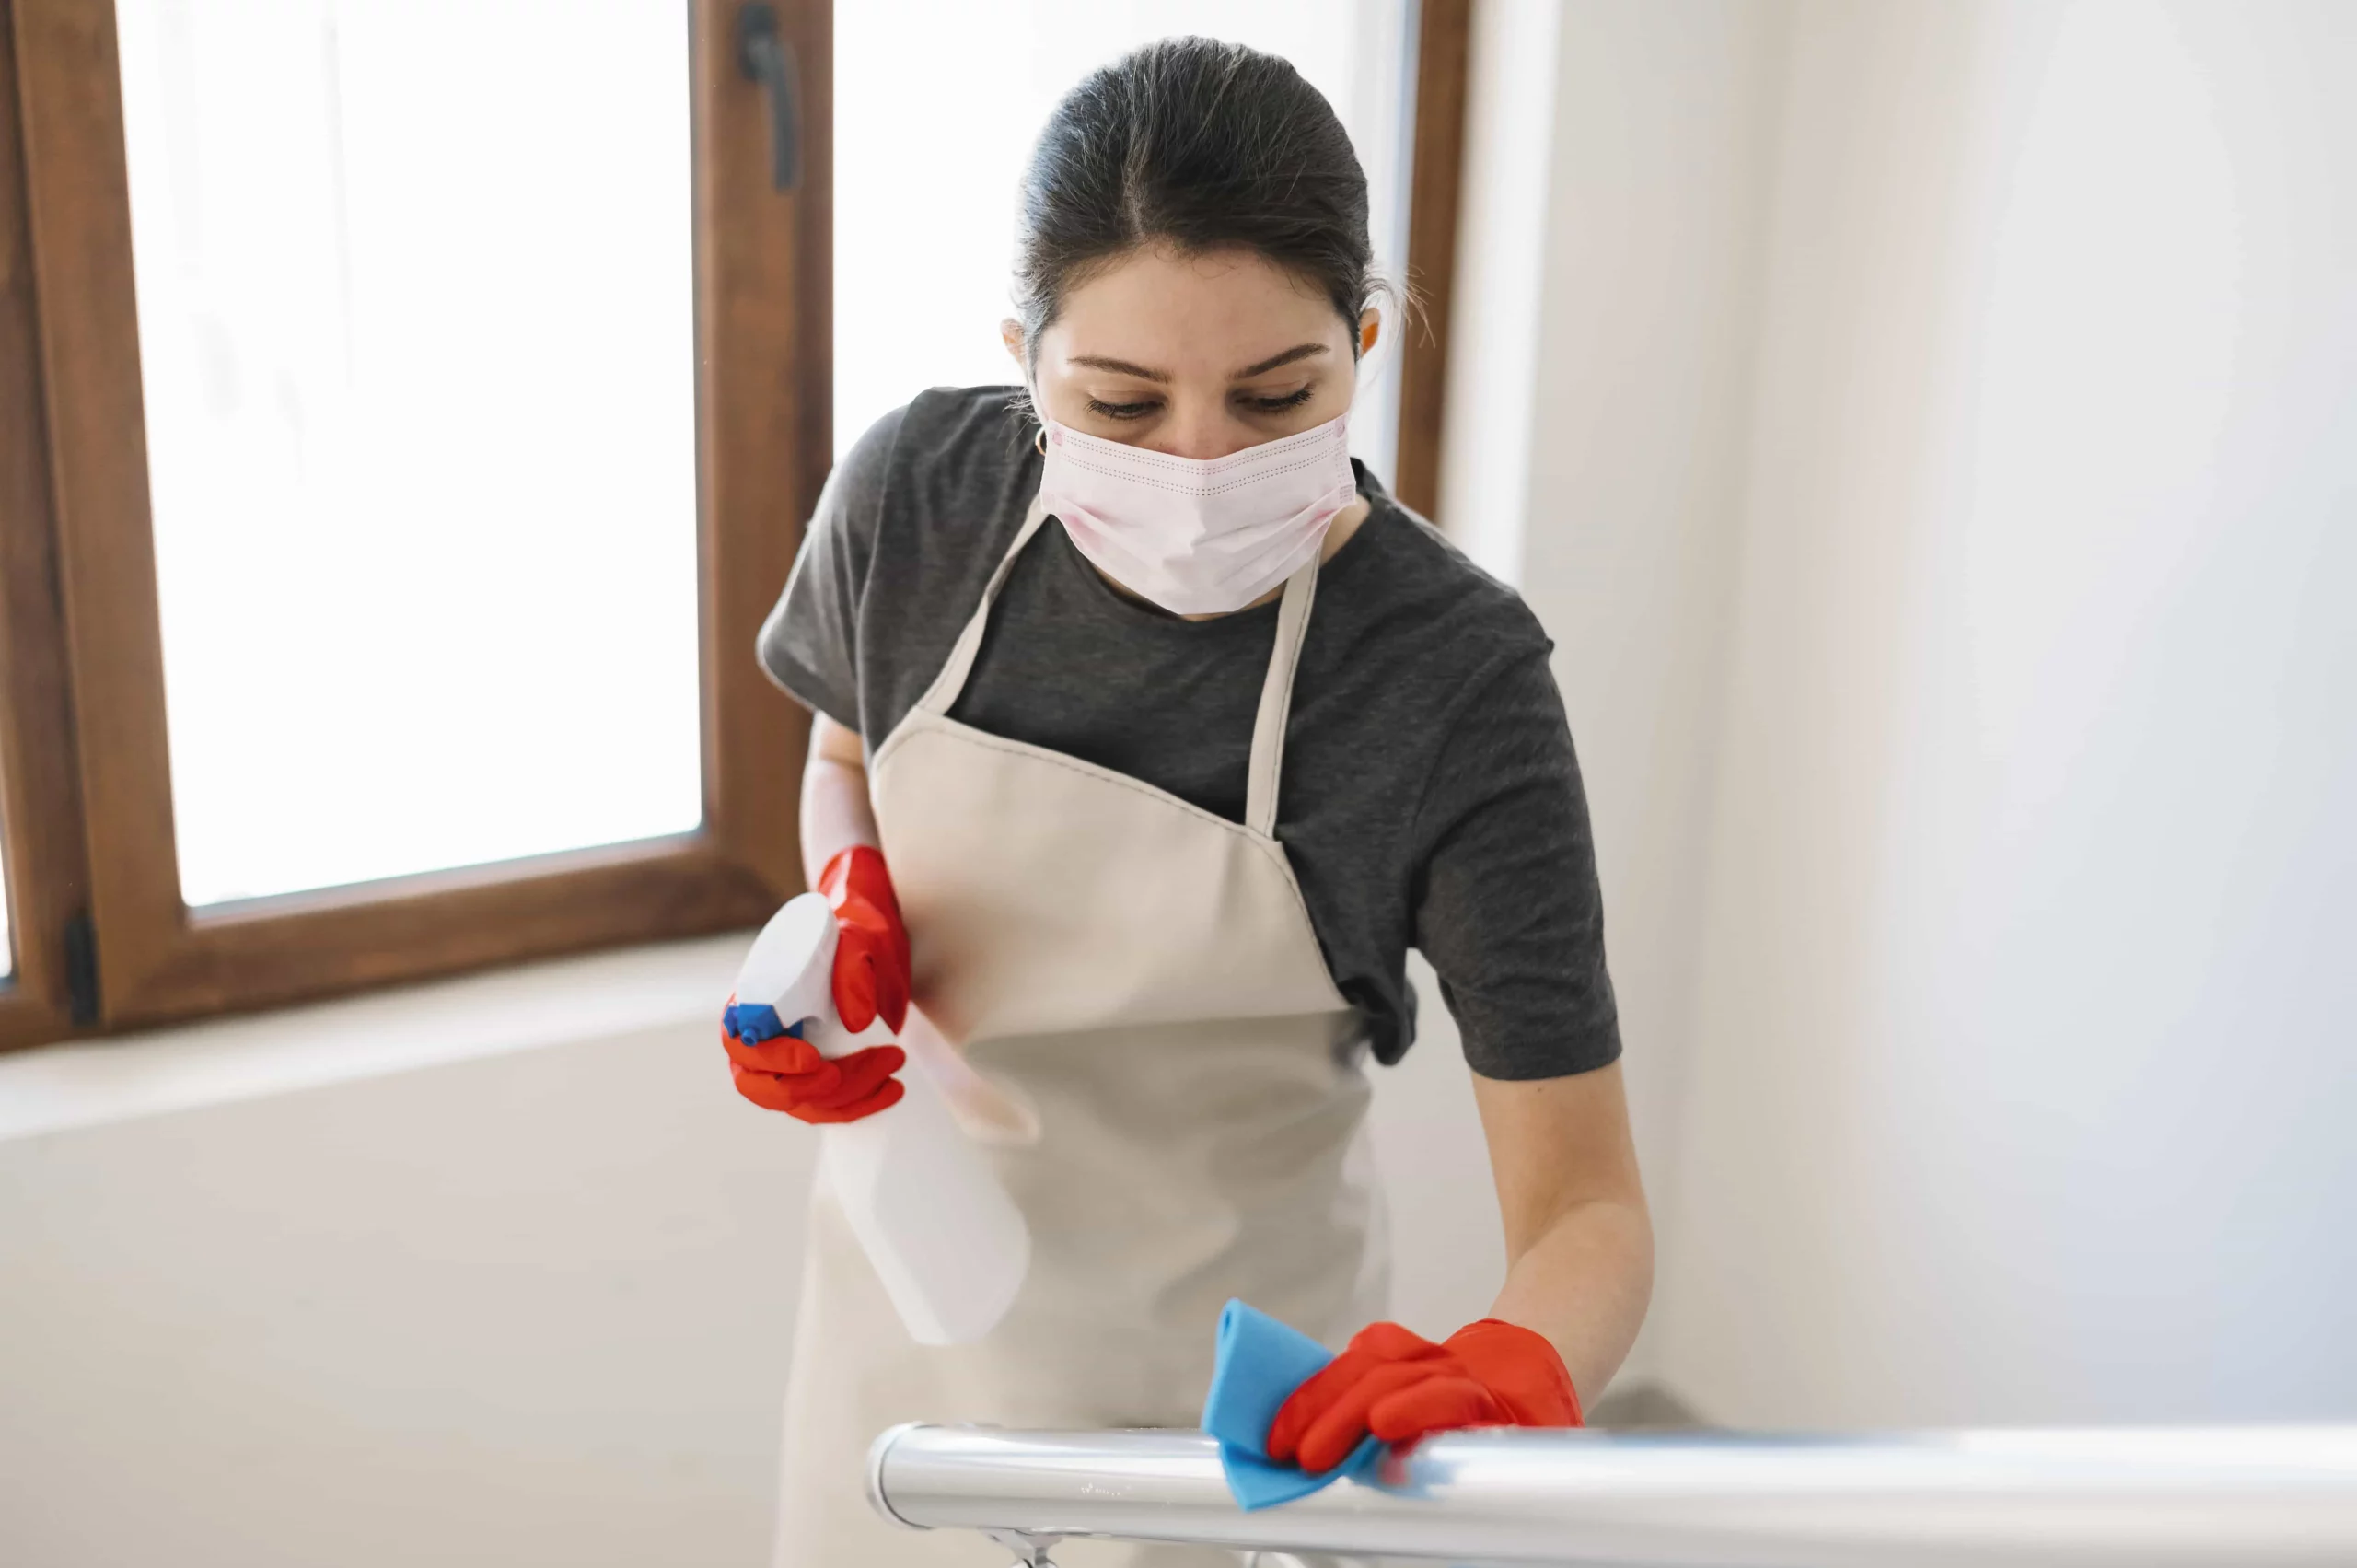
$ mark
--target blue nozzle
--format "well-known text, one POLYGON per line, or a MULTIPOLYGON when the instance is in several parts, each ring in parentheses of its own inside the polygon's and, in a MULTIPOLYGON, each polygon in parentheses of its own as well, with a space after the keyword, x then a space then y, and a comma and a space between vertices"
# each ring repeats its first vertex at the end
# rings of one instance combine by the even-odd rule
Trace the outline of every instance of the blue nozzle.
POLYGON ((724 1009, 724 1025, 728 1031, 748 1043, 756 1043, 787 1035, 802 1038, 799 1023, 788 1027, 769 1005, 734 1003, 724 1009))

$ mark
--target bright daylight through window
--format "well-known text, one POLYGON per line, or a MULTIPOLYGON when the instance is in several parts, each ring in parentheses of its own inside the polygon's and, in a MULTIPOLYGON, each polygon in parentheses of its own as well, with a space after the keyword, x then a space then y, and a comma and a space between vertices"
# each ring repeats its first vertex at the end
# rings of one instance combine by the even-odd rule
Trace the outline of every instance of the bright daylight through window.
MULTIPOLYGON (((1017 376, 997 336, 1007 303, 1017 181, 1034 140, 1058 98, 1090 70, 1146 41, 1191 32, 1238 42, 1285 57, 1330 100, 1350 133, 1369 181, 1376 265, 1395 282, 1403 271, 1406 163, 1404 138, 1412 79, 1407 0, 1034 0, 1019 6, 958 0, 866 0, 836 7, 835 443, 840 455, 878 417, 929 386, 1009 383, 1017 376)), ((1392 477, 1399 337, 1395 331, 1366 366, 1353 422, 1353 447, 1387 482, 1392 477)))
POLYGON ((454 0, 288 0, 267 6, 119 0, 119 19, 145 403, 181 886, 192 906, 686 831, 701 819, 687 9, 657 0, 597 7, 597 26, 567 26, 565 6, 454 0))

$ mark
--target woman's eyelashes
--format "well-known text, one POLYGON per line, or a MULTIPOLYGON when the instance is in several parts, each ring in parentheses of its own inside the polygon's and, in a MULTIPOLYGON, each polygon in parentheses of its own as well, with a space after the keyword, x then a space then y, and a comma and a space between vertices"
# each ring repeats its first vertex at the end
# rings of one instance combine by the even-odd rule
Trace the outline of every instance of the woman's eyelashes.
POLYGON ((1314 386, 1305 386, 1292 392, 1279 395, 1246 395, 1242 401, 1254 411, 1265 413, 1279 413, 1303 405, 1312 398, 1316 389, 1314 386))
MULTIPOLYGON (((1237 406, 1249 413, 1263 415, 1282 414, 1306 404, 1316 393, 1317 388, 1312 384, 1283 394, 1237 393, 1234 400, 1237 406)), ((1115 421, 1137 421, 1159 412, 1164 404, 1157 399, 1113 402, 1094 396, 1088 398, 1086 407, 1092 416, 1115 421)))

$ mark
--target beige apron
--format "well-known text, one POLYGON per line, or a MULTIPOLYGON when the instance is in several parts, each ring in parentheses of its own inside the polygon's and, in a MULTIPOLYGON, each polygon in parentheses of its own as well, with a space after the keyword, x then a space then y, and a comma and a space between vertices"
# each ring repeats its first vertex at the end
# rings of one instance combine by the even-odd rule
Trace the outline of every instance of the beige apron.
MULTIPOLYGON (((1251 746, 1247 821, 1235 824, 1138 780, 1053 751, 987 734, 950 719, 1008 571, 1046 515, 1036 501, 935 682, 870 760, 872 802, 913 944, 915 999, 932 1026, 1038 1116, 1037 1141, 992 1153, 1034 1237, 1030 1274, 1004 1323, 977 1345, 925 1349, 909 1340, 823 1179, 815 1192, 788 1400, 777 1562, 784 1568, 1006 1563, 1008 1552, 968 1532, 908 1532, 877 1518, 864 1497, 864 1457, 877 1433, 908 1420, 1048 1428, 1194 1427, 1208 1380, 1220 1307, 1234 1295, 1332 1342, 1385 1311, 1387 1280, 1382 1222, 1363 1124, 1369 1091, 1352 1014, 1331 981, 1285 853, 1272 835, 1292 679, 1316 588, 1314 560, 1285 586, 1251 746)), ((1213 1550, 1072 1542, 1055 1553, 1066 1568, 1234 1566, 1235 1555, 1213 1550)))

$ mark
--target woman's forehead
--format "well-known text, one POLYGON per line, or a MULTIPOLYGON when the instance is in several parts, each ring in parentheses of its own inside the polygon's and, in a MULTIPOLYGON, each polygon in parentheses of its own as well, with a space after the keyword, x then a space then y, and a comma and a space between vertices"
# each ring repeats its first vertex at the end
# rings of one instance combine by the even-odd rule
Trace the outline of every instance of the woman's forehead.
POLYGON ((1209 373, 1225 377, 1307 343, 1345 342, 1348 331, 1322 294, 1256 253, 1237 250, 1180 256, 1164 250, 1142 250, 1094 272, 1067 295, 1042 347, 1053 357, 1112 359, 1177 374, 1209 373))

